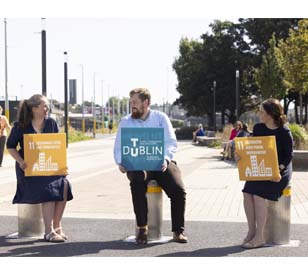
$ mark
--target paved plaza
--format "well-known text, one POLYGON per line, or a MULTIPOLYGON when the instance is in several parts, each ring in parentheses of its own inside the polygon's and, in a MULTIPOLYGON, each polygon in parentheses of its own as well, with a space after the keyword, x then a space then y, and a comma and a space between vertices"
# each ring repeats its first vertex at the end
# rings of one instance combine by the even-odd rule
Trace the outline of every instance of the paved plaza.
MULTIPOLYGON (((0 256, 53 256, 57 254, 61 256, 308 256, 308 180, 308 171, 294 171, 292 179, 291 214, 291 239, 300 241, 299 247, 268 247, 252 250, 244 250, 239 245, 247 230, 241 191, 244 183, 239 181, 237 168, 234 162, 221 161, 219 154, 220 150, 192 145, 190 141, 180 141, 176 160, 182 172, 187 194, 186 217, 187 224, 186 231, 189 238, 189 244, 181 244, 171 243, 139 247, 132 243, 126 243, 122 240, 134 233, 135 223, 128 181, 125 174, 120 173, 113 161, 112 151, 114 136, 104 135, 94 140, 70 144, 68 150, 69 179, 73 188, 74 200, 68 203, 64 216, 64 229, 70 237, 69 242, 59 245, 49 244, 39 240, 28 239, 12 240, 6 240, 5 236, 17 231, 17 206, 11 203, 16 186, 14 163, 11 157, 6 155, 0 175, 0 256)), ((164 194, 163 201, 164 235, 171 235, 170 228, 170 201, 164 194)))

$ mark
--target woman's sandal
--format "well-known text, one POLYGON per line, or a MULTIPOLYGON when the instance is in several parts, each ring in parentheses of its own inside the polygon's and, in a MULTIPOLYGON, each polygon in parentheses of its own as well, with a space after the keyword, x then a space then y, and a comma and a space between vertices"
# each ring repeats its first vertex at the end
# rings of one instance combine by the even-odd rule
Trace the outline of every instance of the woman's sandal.
POLYGON ((246 237, 243 241, 241 245, 243 247, 246 243, 251 241, 253 238, 253 237, 250 238, 246 237))
POLYGON ((56 233, 57 232, 51 231, 50 233, 46 234, 44 234, 44 240, 48 242, 56 243, 60 243, 65 241, 65 239, 61 236, 56 233))
POLYGON ((265 242, 257 243, 253 243, 250 241, 242 245, 243 248, 248 249, 252 249, 264 247, 266 243, 265 242))
POLYGON ((63 228, 59 227, 54 229, 57 234, 62 237, 65 241, 68 240, 67 234, 66 236, 62 231, 62 229, 63 228))

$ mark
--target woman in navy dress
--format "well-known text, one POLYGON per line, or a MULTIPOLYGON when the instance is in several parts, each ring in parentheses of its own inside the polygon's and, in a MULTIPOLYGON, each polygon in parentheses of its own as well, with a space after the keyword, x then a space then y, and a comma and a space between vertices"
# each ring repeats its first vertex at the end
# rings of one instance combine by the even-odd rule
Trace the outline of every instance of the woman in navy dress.
POLYGON ((248 232, 242 246, 245 248, 256 248, 265 245, 264 232, 267 216, 267 200, 276 201, 281 197, 284 189, 290 181, 292 172, 293 140, 290 130, 285 124, 287 119, 283 113, 283 108, 277 99, 268 99, 261 103, 260 112, 259 114, 261 123, 256 124, 253 129, 253 136, 275 136, 277 149, 278 162, 280 173, 278 178, 271 181, 247 181, 243 189, 244 201, 244 208, 248 223, 248 232))
POLYGON ((48 133, 59 133, 58 125, 55 120, 47 117, 49 108, 47 98, 39 94, 31 96, 28 100, 24 100, 20 108, 17 122, 15 122, 7 141, 7 147, 8 151, 16 161, 15 167, 17 180, 17 189, 13 200, 13 204, 37 204, 41 203, 43 220, 44 220, 45 230, 44 240, 52 242, 64 242, 68 237, 63 233, 61 226, 61 221, 66 204, 66 202, 73 199, 70 185, 65 176, 25 176, 24 171, 27 165, 24 160, 24 141, 23 134, 48 133), (19 144, 19 150, 16 149, 19 144))

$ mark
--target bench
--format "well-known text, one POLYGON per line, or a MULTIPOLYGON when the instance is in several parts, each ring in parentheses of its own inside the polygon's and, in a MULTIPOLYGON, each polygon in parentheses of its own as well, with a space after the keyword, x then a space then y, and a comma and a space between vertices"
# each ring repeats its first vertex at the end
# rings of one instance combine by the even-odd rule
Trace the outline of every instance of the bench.
POLYGON ((293 151, 294 155, 292 161, 293 169, 296 170, 308 170, 308 151, 306 150, 295 150, 293 151))
POLYGON ((212 143, 214 142, 221 141, 221 138, 217 137, 211 137, 203 136, 199 136, 197 137, 198 145, 203 146, 208 146, 212 143))
POLYGON ((215 131, 205 131, 205 136, 197 136, 197 144, 201 146, 209 146, 211 143, 216 142, 220 142, 221 140, 221 138, 219 137, 215 137, 215 131))

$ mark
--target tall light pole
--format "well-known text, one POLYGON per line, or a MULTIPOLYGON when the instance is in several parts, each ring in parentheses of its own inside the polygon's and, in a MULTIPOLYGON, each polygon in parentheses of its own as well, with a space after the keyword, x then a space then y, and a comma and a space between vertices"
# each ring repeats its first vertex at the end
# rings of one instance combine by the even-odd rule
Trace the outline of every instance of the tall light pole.
POLYGON ((9 112, 10 114, 9 109, 8 92, 8 76, 7 53, 7 21, 5 17, 4 22, 4 38, 5 46, 4 44, 5 54, 5 115, 10 122, 9 112))
POLYGON ((119 123, 121 116, 121 112, 120 107, 121 109, 120 104, 120 96, 118 93, 117 111, 118 115, 117 116, 117 120, 119 123))
POLYGON ((126 115, 129 115, 130 111, 129 109, 129 105, 130 101, 129 103, 130 98, 128 98, 126 102, 126 112, 127 110, 126 115))
POLYGON ((66 147, 68 147, 68 110, 68 81, 67 64, 67 52, 64 52, 64 125, 66 136, 66 147))
POLYGON ((103 99, 104 101, 103 94, 103 88, 104 80, 101 80, 101 99, 102 103, 101 101, 102 105, 102 132, 103 134, 104 126, 104 103, 103 99))
POLYGON ((41 38, 42 57, 42 95, 47 96, 47 80, 46 59, 46 39, 45 22, 45 18, 41 18, 42 25, 41 38))
POLYGON ((239 70, 236 70, 236 111, 235 109, 236 113, 236 120, 239 120, 239 70))
POLYGON ((166 92, 167 102, 168 104, 169 96, 169 78, 168 71, 169 73, 168 68, 167 66, 166 71, 166 92))
POLYGON ((108 84, 108 123, 110 123, 110 84, 108 84))
POLYGON ((114 89, 112 95, 113 93, 112 105, 112 119, 114 123, 114 102, 115 96, 114 98, 115 92, 115 90, 114 89))
POLYGON ((81 68, 82 78, 82 132, 84 135, 85 131, 85 118, 84 116, 85 112, 84 108, 85 110, 84 105, 84 73, 83 64, 80 64, 81 68))
POLYGON ((94 139, 96 136, 96 112, 95 97, 96 90, 95 89, 95 80, 96 72, 94 72, 93 77, 93 135, 94 139))
POLYGON ((213 128, 216 133, 216 81, 213 81, 213 128))

